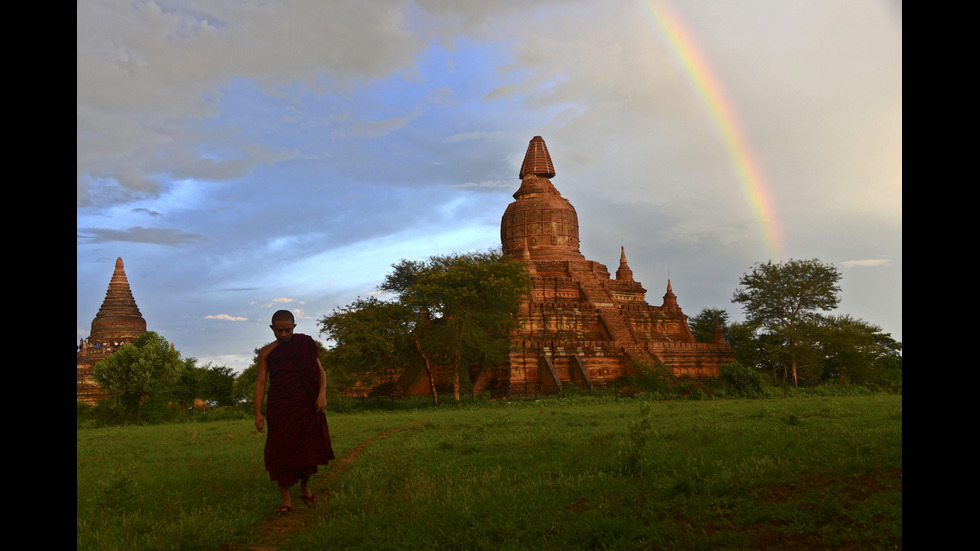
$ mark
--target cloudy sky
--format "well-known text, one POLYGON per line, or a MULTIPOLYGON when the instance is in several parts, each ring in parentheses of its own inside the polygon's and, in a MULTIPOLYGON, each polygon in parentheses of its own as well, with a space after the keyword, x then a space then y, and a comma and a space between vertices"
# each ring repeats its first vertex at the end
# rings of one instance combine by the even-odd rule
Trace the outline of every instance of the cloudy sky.
POLYGON ((578 211, 582 253, 616 271, 621 244, 652 305, 660 305, 668 277, 685 314, 707 307, 727 309, 733 320, 745 319, 731 297, 740 277, 759 261, 814 258, 836 265, 843 273, 841 313, 863 319, 902 339, 902 11, 901 0, 621 0, 491 0, 465 3, 452 0, 157 0, 104 0, 77 3, 77 339, 88 335, 119 256, 123 259, 132 291, 149 328, 172 340, 184 356, 241 370, 249 365, 255 348, 272 340, 269 317, 279 307, 295 311, 300 331, 319 337, 317 319, 374 291, 396 261, 499 247, 499 219, 519 186, 518 169, 531 137, 545 139, 558 173, 552 182, 578 211))

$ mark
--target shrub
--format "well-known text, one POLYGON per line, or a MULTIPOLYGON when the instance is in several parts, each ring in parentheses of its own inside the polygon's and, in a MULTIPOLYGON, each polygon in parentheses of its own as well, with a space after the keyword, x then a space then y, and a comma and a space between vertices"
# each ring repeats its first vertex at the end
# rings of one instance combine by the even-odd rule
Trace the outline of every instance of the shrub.
POLYGON ((626 385, 634 387, 642 392, 653 393, 658 393, 664 395, 673 394, 677 383, 676 378, 671 370, 664 365, 659 363, 652 365, 633 362, 630 367, 633 374, 625 377, 620 382, 626 385))
POLYGON ((709 399, 712 393, 710 388, 705 385, 701 380, 689 380, 678 383, 677 392, 682 396, 689 399, 696 400, 709 399))
POLYGON ((650 407, 648 403, 641 403, 638 417, 627 422, 627 439, 625 448, 620 451, 621 468, 626 475, 641 475, 643 471, 643 463, 642 458, 644 451, 651 436, 652 420, 650 413, 650 407))
POLYGON ((763 393, 763 389, 767 387, 768 383, 765 376, 759 371, 743 365, 737 361, 721 367, 721 375, 728 384, 733 394, 747 396, 756 396, 763 393))

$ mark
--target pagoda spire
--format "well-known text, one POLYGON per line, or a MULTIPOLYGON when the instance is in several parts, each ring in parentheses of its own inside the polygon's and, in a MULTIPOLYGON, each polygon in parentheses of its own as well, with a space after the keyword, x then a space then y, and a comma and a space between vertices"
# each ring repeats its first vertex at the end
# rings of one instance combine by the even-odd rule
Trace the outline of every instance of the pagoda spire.
POLYGON ((527 244, 527 239, 524 239, 524 244, 522 252, 522 259, 527 265, 529 271, 532 275, 536 273, 535 265, 532 260, 530 254, 527 244))
POLYGON ((621 252, 620 265, 616 272, 616 281, 632 282, 634 281, 632 272, 627 263, 624 246, 621 246, 621 252))
POLYGON ((546 145, 541 136, 534 136, 530 142, 522 165, 519 174, 518 178, 523 180, 526 175, 532 174, 546 178, 554 178, 556 174, 555 169, 546 145))
POLYGON ((667 288, 666 292, 663 298, 664 300, 662 307, 668 310, 679 310, 680 308, 678 304, 677 299, 672 290, 670 279, 668 277, 667 288))
POLYGON ((723 343, 727 342, 721 329, 720 324, 717 317, 715 320, 715 325, 712 339, 710 343, 723 343))
POLYGON ((133 296, 124 268, 123 262, 120 256, 115 263, 115 268, 108 287, 105 298, 98 312, 92 322, 90 338, 93 342, 102 341, 133 340, 141 334, 146 331, 146 323, 142 316, 133 296))

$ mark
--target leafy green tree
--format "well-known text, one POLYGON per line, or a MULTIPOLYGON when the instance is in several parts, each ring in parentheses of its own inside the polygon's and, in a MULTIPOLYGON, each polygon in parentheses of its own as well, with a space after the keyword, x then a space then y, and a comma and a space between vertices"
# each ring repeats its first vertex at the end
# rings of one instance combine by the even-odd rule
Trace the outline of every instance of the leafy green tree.
MULTIPOLYGON (((258 372, 257 365, 257 358, 259 349, 254 349, 253 359, 249 366, 242 371, 234 380, 232 391, 232 396, 235 403, 244 404, 247 411, 251 411, 254 406, 254 390, 258 372)), ((266 389, 267 391, 269 383, 267 378, 266 389)))
POLYGON ((365 377, 376 380, 389 378, 393 367, 401 365, 414 349, 413 332, 417 315, 401 302, 382 301, 375 297, 364 299, 359 298, 349 305, 337 308, 329 315, 322 318, 318 322, 322 333, 328 335, 335 345, 327 351, 325 366, 336 372, 342 372, 354 377, 365 377))
POLYGON ((234 404, 233 391, 235 376, 230 368, 226 366, 218 366, 210 363, 198 368, 196 358, 185 358, 184 363, 184 373, 174 386, 173 396, 183 407, 190 407, 198 399, 211 403, 223 406, 234 404))
POLYGON ((394 272, 388 275, 379 289, 399 294, 399 301, 424 318, 417 328, 423 335, 415 341, 424 359, 437 358, 451 370, 454 399, 459 400, 462 385, 470 386, 469 365, 474 364, 484 367, 501 363, 506 360, 510 349, 510 330, 518 327, 517 313, 521 298, 528 294, 530 287, 530 276, 525 263, 496 251, 430 257, 427 262, 403 261, 393 266, 394 272), (431 315, 431 323, 425 321, 431 315))
POLYGON ((198 392, 196 397, 209 402, 213 402, 220 406, 234 405, 235 401, 232 396, 235 377, 233 370, 226 366, 209 363, 198 370, 198 392))
POLYGON ((337 308, 329 315, 320 319, 321 333, 328 335, 334 346, 326 351, 322 362, 325 369, 337 383, 347 386, 364 381, 388 381, 399 370, 415 371, 423 361, 435 404, 439 403, 431 366, 425 357, 419 342, 423 335, 417 328, 420 315, 402 302, 378 300, 375 296, 364 299, 359 298, 349 305, 337 308))
POLYGON ((199 397, 199 380, 201 368, 197 367, 197 358, 190 357, 183 360, 184 364, 184 371, 180 378, 175 384, 171 392, 172 398, 184 408, 192 406, 195 399, 199 397))
POLYGON ((144 404, 152 397, 156 403, 160 403, 175 390, 175 385, 185 371, 185 363, 181 360, 179 352, 172 348, 168 341, 153 331, 147 331, 140 335, 135 342, 127 344, 98 362, 93 368, 93 376, 96 382, 110 393, 113 409, 122 410, 127 413, 136 412, 137 422, 142 422, 144 404))
POLYGON ((736 361, 721 367, 721 374, 735 392, 743 395, 752 396, 761 393, 766 384, 764 375, 758 370, 744 365, 736 361))
POLYGON ((744 322, 736 322, 727 323, 726 332, 726 339, 735 351, 737 361, 745 365, 754 366, 760 366, 755 340, 756 328, 744 322))
POLYGON ((840 272, 831 264, 823 263, 816 259, 808 260, 791 260, 781 263, 757 263, 749 273, 743 274, 731 301, 741 304, 748 323, 755 327, 782 338, 790 367, 794 386, 798 386, 798 361, 807 351, 807 335, 804 331, 804 323, 819 318, 821 312, 835 309, 840 301, 840 272))
POLYGON ((822 357, 825 377, 842 377, 851 382, 860 383, 888 379, 886 371, 898 361, 900 363, 902 343, 894 340, 891 335, 882 331, 881 327, 847 315, 826 317, 820 326, 819 335, 819 346, 822 357))
POLYGON ((724 309, 710 308, 702 308, 698 313, 688 318, 688 323, 696 342, 707 343, 712 341, 716 324, 720 327, 727 340, 728 313, 724 309))
POLYGON ((814 316, 801 322, 798 327, 798 333, 794 347, 788 346, 785 337, 777 335, 768 335, 776 343, 770 348, 772 355, 784 368, 783 382, 786 383, 788 368, 791 368, 794 358, 796 365, 796 374, 798 378, 814 382, 823 378, 825 365, 822 350, 822 337, 826 318, 822 316, 814 316))
POLYGON ((392 300, 360 299, 319 320, 322 331, 335 344, 328 353, 327 364, 340 366, 370 378, 385 378, 392 369, 425 370, 434 402, 438 403, 434 372, 438 366, 450 368, 455 399, 459 399, 461 389, 470 384, 469 365, 490 366, 505 361, 510 349, 509 331, 519 323, 516 315, 521 298, 530 290, 530 276, 524 263, 495 251, 430 257, 426 262, 401 260, 378 288, 392 294, 392 300))
POLYGON ((735 351, 737 362, 752 369, 771 372, 773 385, 778 384, 778 368, 784 365, 779 358, 779 352, 783 340, 774 334, 759 332, 757 328, 746 322, 730 322, 725 329, 726 339, 735 351))

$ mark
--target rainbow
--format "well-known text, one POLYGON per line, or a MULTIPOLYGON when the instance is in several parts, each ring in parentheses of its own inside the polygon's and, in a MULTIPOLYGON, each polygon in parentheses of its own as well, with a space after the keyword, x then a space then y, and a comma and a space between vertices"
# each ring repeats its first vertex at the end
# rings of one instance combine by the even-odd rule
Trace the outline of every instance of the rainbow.
POLYGON ((688 78, 718 131, 733 164, 744 193, 755 217, 759 220, 763 234, 762 238, 768 253, 778 258, 783 257, 784 248, 783 237, 763 173, 753 154, 722 88, 695 43, 677 18, 663 1, 644 0, 654 20, 675 56, 683 67, 688 78))

